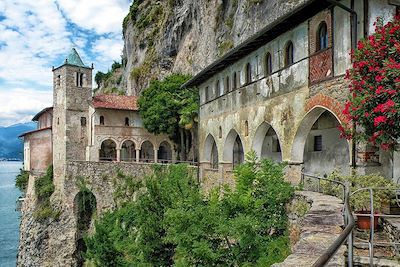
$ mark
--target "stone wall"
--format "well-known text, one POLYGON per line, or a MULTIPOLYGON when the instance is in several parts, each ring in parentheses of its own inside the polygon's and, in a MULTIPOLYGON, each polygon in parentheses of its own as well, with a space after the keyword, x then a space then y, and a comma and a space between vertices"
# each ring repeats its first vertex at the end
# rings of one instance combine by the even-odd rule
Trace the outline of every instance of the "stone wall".
MULTIPOLYGON (((343 204, 341 200, 335 197, 324 195, 318 193, 307 191, 296 191, 295 198, 291 205, 288 215, 291 223, 290 228, 291 246, 292 254, 287 257, 284 262, 271 265, 274 267, 287 267, 310 266, 318 259, 335 240, 340 234, 344 225, 342 210, 343 204), (311 205, 310 209, 304 214, 300 214, 305 210, 300 204, 302 199, 311 205)), ((331 261, 325 266, 345 266, 345 246, 341 246, 331 261)))
POLYGON ((22 214, 20 228, 20 242, 18 254, 17 266, 30 267, 77 266, 77 243, 79 236, 77 232, 77 217, 76 212, 77 208, 76 197, 79 191, 79 180, 84 182, 89 190, 95 195, 97 204, 96 217, 101 216, 104 212, 115 208, 114 193, 117 185, 122 182, 115 177, 119 171, 130 176, 134 179, 140 179, 151 171, 151 164, 141 163, 87 162, 71 161, 66 163, 66 167, 67 177, 65 178, 64 189, 61 191, 57 191, 52 195, 51 202, 54 209, 61 211, 60 216, 55 219, 50 218, 39 221, 34 219, 33 214, 36 208, 36 201, 33 191, 33 186, 36 176, 31 176, 29 182, 29 192, 22 206, 22 214))

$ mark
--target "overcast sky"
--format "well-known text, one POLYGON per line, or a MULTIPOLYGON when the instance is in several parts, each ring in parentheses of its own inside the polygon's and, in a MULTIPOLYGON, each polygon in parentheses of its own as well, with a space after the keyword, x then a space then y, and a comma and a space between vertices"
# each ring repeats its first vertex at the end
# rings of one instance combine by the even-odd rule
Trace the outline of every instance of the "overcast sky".
POLYGON ((104 72, 108 70, 114 60, 120 61, 123 43, 122 38, 122 20, 128 12, 131 0, 14 0, 0 0, 0 126, 6 126, 31 120, 32 116, 42 109, 52 105, 52 66, 58 66, 62 64, 72 47, 76 48, 85 64, 89 65, 93 62, 95 67, 93 75, 99 70, 104 72))

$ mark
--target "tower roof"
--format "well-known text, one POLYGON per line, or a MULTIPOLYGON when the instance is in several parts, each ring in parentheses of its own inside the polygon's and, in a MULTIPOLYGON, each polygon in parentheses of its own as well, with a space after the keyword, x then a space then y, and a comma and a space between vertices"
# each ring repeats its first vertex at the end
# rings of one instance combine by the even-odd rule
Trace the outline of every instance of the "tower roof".
POLYGON ((67 64, 82 67, 88 67, 84 65, 84 64, 80 57, 75 48, 72 48, 72 49, 67 58, 64 64, 67 64))

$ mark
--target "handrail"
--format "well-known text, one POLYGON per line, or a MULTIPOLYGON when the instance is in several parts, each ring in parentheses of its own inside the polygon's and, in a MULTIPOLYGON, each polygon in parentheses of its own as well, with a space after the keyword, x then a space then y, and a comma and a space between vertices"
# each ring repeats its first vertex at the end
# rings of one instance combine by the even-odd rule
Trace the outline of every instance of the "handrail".
POLYGON ((326 265, 332 258, 338 250, 343 243, 348 239, 348 265, 346 266, 353 267, 353 239, 352 232, 355 225, 355 221, 351 209, 349 200, 350 194, 350 187, 349 183, 343 183, 343 182, 325 178, 310 174, 304 173, 302 170, 301 175, 301 181, 304 185, 304 178, 307 177, 317 179, 319 183, 318 185, 320 186, 320 181, 322 180, 334 183, 343 186, 344 214, 345 223, 346 225, 344 229, 337 239, 330 246, 317 260, 312 266, 315 267, 322 267, 326 265))

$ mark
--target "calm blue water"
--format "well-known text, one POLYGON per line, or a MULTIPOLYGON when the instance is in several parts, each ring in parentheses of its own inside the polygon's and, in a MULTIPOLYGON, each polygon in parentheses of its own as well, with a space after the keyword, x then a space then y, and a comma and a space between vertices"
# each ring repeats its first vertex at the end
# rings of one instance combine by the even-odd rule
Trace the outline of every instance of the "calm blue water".
POLYGON ((19 237, 19 231, 20 213, 15 211, 16 200, 20 195, 20 191, 14 186, 15 176, 19 173, 19 169, 23 166, 21 162, 0 162, 0 267, 10 267, 16 265, 16 259, 19 237))

